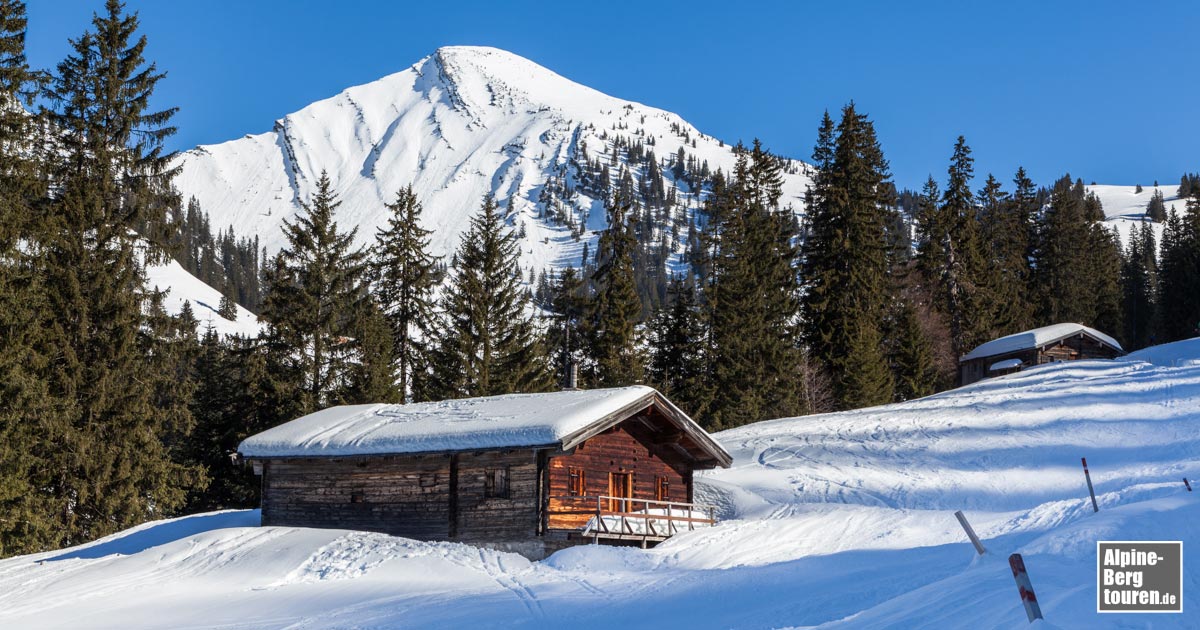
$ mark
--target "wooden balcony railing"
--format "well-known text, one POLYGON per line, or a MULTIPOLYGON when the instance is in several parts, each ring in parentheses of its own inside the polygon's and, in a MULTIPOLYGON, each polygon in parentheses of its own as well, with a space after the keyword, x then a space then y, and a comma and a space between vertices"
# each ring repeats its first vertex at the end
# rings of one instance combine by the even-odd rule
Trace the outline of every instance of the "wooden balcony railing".
POLYGON ((583 535, 593 537, 594 541, 604 538, 662 540, 681 532, 714 525, 716 521, 716 507, 709 505, 690 503, 607 496, 587 496, 551 497, 551 503, 568 509, 561 509, 550 512, 551 516, 560 515, 587 518, 581 529, 583 535))

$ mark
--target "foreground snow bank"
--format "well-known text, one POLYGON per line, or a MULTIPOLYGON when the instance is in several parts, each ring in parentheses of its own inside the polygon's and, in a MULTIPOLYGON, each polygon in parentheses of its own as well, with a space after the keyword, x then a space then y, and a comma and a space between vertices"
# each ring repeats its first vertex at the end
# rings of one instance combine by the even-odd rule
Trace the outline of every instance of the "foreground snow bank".
POLYGON ((74 549, 0 561, 0 628, 136 627, 181 628, 645 627, 744 628, 1200 628, 1199 493, 1187 493, 1180 478, 1200 474, 1200 339, 1132 354, 1124 359, 1044 366, 909 403, 844 413, 765 422, 717 435, 735 457, 735 467, 703 476, 696 500, 719 505, 726 520, 714 527, 679 535, 653 550, 584 546, 563 551, 542 562, 454 543, 427 543, 362 532, 257 526, 257 511, 219 512, 153 523, 74 549), (1095 540, 1184 540, 1184 615, 1097 615, 1095 611, 1095 540), (1047 622, 1027 625, 1005 558, 1012 552, 1023 554, 1047 622), (952 515, 964 509, 990 553, 977 557, 952 515), (1102 510, 1093 515, 1078 461, 1088 457, 1102 510))

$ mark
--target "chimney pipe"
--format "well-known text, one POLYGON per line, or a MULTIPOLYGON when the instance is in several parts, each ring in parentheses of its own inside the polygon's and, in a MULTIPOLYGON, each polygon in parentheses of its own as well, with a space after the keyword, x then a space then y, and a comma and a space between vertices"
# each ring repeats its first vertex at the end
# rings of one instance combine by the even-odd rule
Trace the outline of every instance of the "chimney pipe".
POLYGON ((565 389, 569 391, 578 389, 578 367, 577 363, 573 362, 569 365, 567 385, 565 389))

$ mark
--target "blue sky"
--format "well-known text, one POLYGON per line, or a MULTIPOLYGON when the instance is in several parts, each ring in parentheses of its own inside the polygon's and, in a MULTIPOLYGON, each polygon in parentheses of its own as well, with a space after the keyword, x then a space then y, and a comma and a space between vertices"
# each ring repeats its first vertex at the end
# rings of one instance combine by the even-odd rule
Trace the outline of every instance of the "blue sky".
MULTIPOLYGON (((433 2, 272 0, 181 2, 129 0, 128 7, 140 13, 151 56, 169 75, 158 92, 159 105, 178 105, 176 150, 269 130, 274 120, 342 89, 404 69, 442 45, 492 45, 525 56, 567 77, 613 95, 677 112, 703 131, 729 141, 760 137, 771 150, 801 159, 809 156, 822 110, 835 110, 851 99, 873 117, 897 184, 916 189, 930 172, 942 181, 955 138, 962 133, 975 151, 977 173, 995 172, 1006 183, 1020 164, 1042 185, 1067 171, 1088 181, 1127 184, 1177 181, 1182 171, 1200 171, 1199 45, 1194 40, 1200 7, 1198 2, 825 2, 474 2, 433 2)), ((103 0, 34 0, 30 3, 29 58, 36 67, 52 68, 67 52, 67 38, 79 35, 103 0)))

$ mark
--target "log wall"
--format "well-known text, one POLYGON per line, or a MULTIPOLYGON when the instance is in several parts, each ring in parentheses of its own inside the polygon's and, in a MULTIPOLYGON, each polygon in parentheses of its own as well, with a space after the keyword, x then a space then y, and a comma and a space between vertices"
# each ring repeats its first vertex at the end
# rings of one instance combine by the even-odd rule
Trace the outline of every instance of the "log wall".
POLYGON ((539 513, 538 506, 539 497, 536 455, 535 451, 516 451, 508 453, 490 452, 458 455, 457 512, 457 529, 455 539, 466 540, 510 541, 532 538, 537 535, 539 513), (499 468, 506 469, 508 497, 485 497, 487 471, 499 468))
POLYGON ((535 451, 517 451, 446 455, 271 460, 264 462, 262 524, 374 531, 423 540, 514 541, 531 539, 537 536, 539 492, 535 451), (486 479, 490 470, 503 469, 507 485, 505 496, 486 497, 486 479))
POLYGON ((450 459, 446 456, 397 458, 389 457, 353 459, 306 459, 272 460, 264 462, 262 509, 262 524, 375 531, 425 540, 445 539, 449 535, 450 459))
POLYGON ((691 501, 691 471, 678 456, 674 456, 667 445, 655 445, 653 434, 637 428, 636 421, 627 421, 584 442, 572 454, 552 457, 547 465, 549 504, 547 526, 551 529, 574 529, 583 527, 596 510, 595 496, 610 494, 609 472, 631 473, 633 484, 633 498, 655 500, 658 478, 665 478, 670 488, 670 501, 691 501), (584 472, 585 484, 582 494, 592 500, 570 498, 569 468, 578 468, 584 472))

